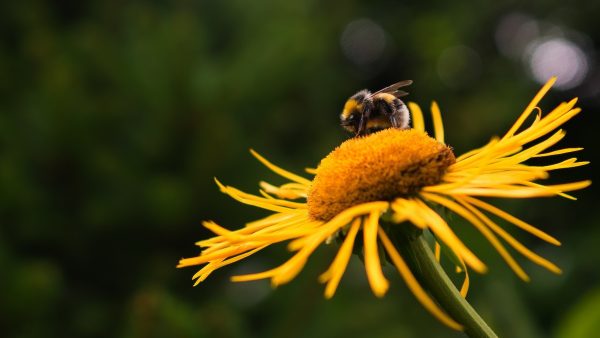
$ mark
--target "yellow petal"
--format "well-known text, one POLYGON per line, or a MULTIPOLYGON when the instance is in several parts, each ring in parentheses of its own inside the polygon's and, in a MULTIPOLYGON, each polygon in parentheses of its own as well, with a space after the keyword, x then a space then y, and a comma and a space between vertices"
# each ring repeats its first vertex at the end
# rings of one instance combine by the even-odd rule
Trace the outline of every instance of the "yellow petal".
POLYGON ((382 243, 390 258, 409 288, 421 304, 433 315, 444 324, 453 329, 458 330, 463 330, 463 326, 455 321, 441 309, 437 305, 428 295, 426 291, 422 288, 406 263, 402 258, 383 230, 384 229, 379 228, 379 238, 381 239, 382 243))
POLYGON ((308 186, 312 183, 309 180, 285 170, 273 164, 267 160, 255 151, 252 149, 250 149, 251 154, 256 158, 263 164, 271 170, 276 173, 283 177, 295 182, 308 186))
POLYGON ((329 299, 329 298, 333 297, 349 261, 351 257, 356 236, 360 227, 361 219, 356 219, 352 224, 343 243, 340 247, 336 256, 329 269, 320 276, 320 282, 327 282, 327 285, 325 289, 325 297, 329 299))
POLYGON ((413 128, 414 129, 420 131, 425 132, 424 121, 423 113, 422 112, 420 108, 417 104, 413 102, 409 102, 408 105, 412 116, 413 128))
POLYGON ((472 213, 460 205, 448 199, 432 194, 424 194, 427 199, 446 207, 473 224, 498 252, 501 256, 519 277, 525 281, 529 281, 529 277, 504 247, 493 233, 472 213))
POLYGON ((556 77, 552 77, 547 82, 540 90, 526 108, 522 114, 517 120, 514 124, 505 135, 503 139, 511 138, 520 127, 545 95, 556 81, 556 77))
POLYGON ((455 197, 456 200, 481 220, 493 231, 506 241, 510 245, 515 249, 533 262, 557 274, 561 273, 561 270, 554 264, 533 252, 527 248, 494 222, 474 207, 461 198, 455 197))
MULTIPOLYGON (((479 260, 476 255, 472 253, 472 251, 465 246, 448 225, 436 212, 432 210, 424 203, 420 201, 417 201, 421 211, 421 215, 426 221, 431 231, 442 241, 459 256, 463 258, 473 269, 481 273, 484 273, 488 270, 484 263, 479 260)), ((424 198, 429 199, 431 194, 421 193, 424 198)))
POLYGON ((440 110, 438 104, 434 101, 433 100, 431 107, 431 112, 433 120, 434 126, 435 138, 441 143, 445 143, 444 140, 444 131, 442 119, 440 110))
POLYGON ((380 214, 377 212, 372 212, 368 217, 364 225, 363 231, 364 237, 364 247, 365 267, 367 274, 368 280, 374 293, 378 297, 383 297, 389 288, 389 283, 382 273, 377 244, 377 231, 379 226, 378 221, 380 214))
POLYGON ((583 150, 585 148, 563 148, 565 149, 561 149, 537 155, 533 157, 543 157, 559 155, 569 153, 583 150))
POLYGON ((470 203, 495 215, 511 223, 525 231, 549 243, 559 246, 561 245, 560 241, 550 235, 535 227, 521 220, 498 208, 492 205, 475 198, 467 196, 463 196, 464 199, 470 203))

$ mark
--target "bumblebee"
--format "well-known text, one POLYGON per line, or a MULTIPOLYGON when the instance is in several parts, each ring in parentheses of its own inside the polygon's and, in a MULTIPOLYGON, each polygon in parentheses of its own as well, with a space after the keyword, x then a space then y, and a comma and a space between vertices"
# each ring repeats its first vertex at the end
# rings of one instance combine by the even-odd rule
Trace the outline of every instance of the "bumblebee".
POLYGON ((341 126, 358 136, 365 135, 391 127, 395 128, 404 129, 408 128, 410 117, 408 107, 398 98, 408 95, 408 93, 398 89, 412 84, 412 80, 405 80, 393 84, 374 93, 366 89, 361 90, 349 98, 346 102, 340 117, 341 126))

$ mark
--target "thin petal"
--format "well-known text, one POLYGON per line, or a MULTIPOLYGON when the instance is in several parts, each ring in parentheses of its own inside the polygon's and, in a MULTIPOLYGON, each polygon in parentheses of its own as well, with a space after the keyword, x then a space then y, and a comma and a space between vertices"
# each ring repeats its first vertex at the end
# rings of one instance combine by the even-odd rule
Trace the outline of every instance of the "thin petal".
POLYGON ((310 254, 323 242, 342 227, 349 223, 359 216, 370 213, 380 213, 385 211, 388 206, 388 202, 371 202, 355 206, 346 210, 338 215, 328 222, 319 226, 317 231, 311 235, 299 238, 289 243, 288 247, 291 250, 299 250, 296 254, 282 265, 273 269, 259 273, 236 276, 232 276, 232 281, 247 281, 268 278, 272 278, 272 284, 275 286, 289 282, 292 279, 300 272, 310 254))
POLYGON ((561 269, 551 262, 536 254, 527 248, 490 219, 474 207, 461 198, 455 197, 456 200, 481 220, 493 231, 506 241, 511 246, 531 261, 545 268, 554 273, 559 274, 561 273, 561 269))
POLYGON ((378 212, 372 212, 368 217, 364 225, 363 233, 364 235, 364 247, 365 267, 371 288, 377 297, 383 297, 389 288, 389 283, 382 273, 377 244, 377 230, 379 227, 378 220, 380 216, 378 212))
POLYGON ((529 277, 504 247, 493 233, 472 213, 460 205, 450 200, 437 195, 427 193, 423 193, 427 199, 446 207, 473 224, 498 252, 516 274, 525 281, 530 281, 529 277))
MULTIPOLYGON (((463 258, 473 269, 481 273, 487 272, 487 268, 483 262, 469 249, 465 246, 448 225, 438 214, 421 201, 417 201, 419 206, 420 214, 419 216, 415 215, 415 217, 421 217, 426 221, 430 230, 442 241, 455 252, 458 256, 463 258)), ((424 198, 429 199, 429 194, 421 194, 424 198)))
POLYGON ((420 131, 425 132, 424 121, 423 113, 422 112, 420 108, 417 104, 413 102, 409 102, 408 105, 412 116, 413 128, 414 129, 420 131))
POLYGON ((223 193, 227 194, 234 199, 244 204, 255 206, 260 208, 277 212, 289 212, 293 210, 287 207, 284 207, 271 203, 271 200, 263 199, 264 201, 250 199, 242 197, 238 194, 239 190, 229 187, 225 186, 221 183, 215 178, 215 181, 223 193))
POLYGON ((312 183, 309 180, 298 175, 294 174, 279 167, 273 164, 267 160, 255 151, 250 149, 251 154, 271 170, 276 173, 283 177, 295 182, 308 186, 312 183))
POLYGON ((569 109, 575 104, 576 100, 575 98, 573 101, 569 102, 565 108, 566 112, 564 115, 555 118, 551 118, 550 115, 546 116, 535 129, 531 129, 528 133, 524 133, 517 138, 522 144, 530 142, 547 134, 551 132, 581 112, 581 108, 569 109))
POLYGON ((502 139, 507 139, 514 135, 517 130, 518 130, 541 100, 550 89, 555 82, 557 77, 552 77, 540 90, 526 108, 522 114, 517 120, 514 124, 505 135, 502 139))
POLYGON ((462 266, 461 271, 464 272, 465 276, 463 283, 460 290, 460 294, 465 298, 467 296, 470 284, 470 280, 469 276, 468 269, 461 258, 459 256, 459 260, 461 260, 462 266))
MULTIPOLYGON (((541 197, 554 196, 560 193, 567 191, 579 190, 587 187, 591 184, 590 180, 556 185, 550 185, 536 188, 534 187, 514 186, 508 185, 500 185, 493 188, 458 188, 447 191, 438 191, 441 193, 448 195, 458 195, 481 196, 511 198, 522 198, 541 197)), ((425 186, 424 191, 435 191, 425 186)))
POLYGON ((521 220, 498 208, 492 205, 475 198, 467 196, 462 196, 466 201, 499 217, 513 224, 523 230, 549 243, 559 246, 561 245, 560 241, 550 235, 535 227, 521 220))
POLYGON ((449 327, 456 330, 463 330, 463 326, 456 322, 439 307, 437 305, 429 296, 426 291, 422 288, 408 266, 389 239, 383 230, 384 229, 379 228, 379 237, 390 258, 409 288, 421 304, 434 316, 443 323, 449 327))
MULTIPOLYGON (((288 217, 268 217, 262 220, 248 224, 246 227, 229 233, 228 237, 222 236, 214 237, 209 239, 197 242, 196 244, 202 247, 209 247, 201 253, 206 254, 214 251, 219 250, 234 243, 242 241, 246 241, 251 237, 254 241, 260 235, 276 233, 286 233, 300 226, 307 229, 320 225, 322 222, 311 221, 307 213, 294 213, 288 217), (273 221, 278 220, 278 222, 273 221)), ((215 222, 204 222, 203 225, 209 225, 215 222)), ((207 227, 215 231, 215 227, 207 227)), ((277 214, 271 216, 279 216, 277 214)), ((225 229, 223 231, 229 231, 225 229)))
POLYGON ((444 130, 441 113, 438 104, 434 101, 433 100, 431 107, 431 112, 433 120, 435 136, 436 140, 441 143, 445 143, 444 138, 444 130))
POLYGON ((313 240, 309 242, 291 258, 283 264, 275 268, 262 272, 258 273, 234 276, 230 280, 237 282, 256 280, 260 279, 271 278, 271 282, 274 287, 288 282, 294 278, 301 270, 312 252, 321 244, 323 240, 318 240, 323 234, 318 233, 315 235, 310 236, 313 240))
POLYGON ((215 260, 229 257, 252 250, 256 248, 256 245, 249 243, 225 247, 223 250, 216 251, 209 254, 199 256, 190 258, 185 258, 180 260, 177 267, 182 267, 203 264, 215 260))
MULTIPOLYGON (((374 212, 384 213, 390 204, 387 202, 370 202, 357 205, 349 208, 340 213, 321 227, 327 232, 331 234, 350 223, 356 218, 374 212)), ((304 245, 306 238, 300 238, 289 243, 288 248, 293 251, 297 250, 304 245)))
POLYGON ((299 217, 299 214, 286 212, 287 213, 279 213, 273 214, 261 219, 247 223, 243 229, 243 230, 247 231, 251 231, 260 230, 260 229, 270 225, 276 224, 282 221, 287 220, 291 218, 299 217))
POLYGON ((325 297, 329 299, 334 295, 352 254, 353 249, 356 236, 360 228, 361 220, 356 218, 352 224, 343 243, 340 247, 336 256, 329 269, 320 276, 320 282, 327 282, 327 285, 325 289, 325 297))
POLYGON ((216 261, 211 262, 205 266, 194 275, 191 279, 196 279, 195 286, 206 279, 213 271, 222 267, 236 262, 246 258, 263 249, 269 245, 264 245, 255 249, 239 255, 230 258, 226 260, 221 259, 216 261))
POLYGON ((297 183, 291 183, 301 187, 300 188, 292 187, 290 185, 284 185, 280 187, 275 186, 263 181, 258 184, 264 191, 270 194, 276 195, 277 197, 291 200, 301 198, 306 198, 308 189, 304 186, 297 183))
POLYGON ((249 201, 253 201, 270 205, 274 205, 281 206, 293 209, 306 209, 307 207, 306 203, 291 202, 291 201, 280 199, 276 199, 271 196, 267 198, 257 196, 252 194, 246 193, 236 188, 222 185, 219 181, 215 179, 215 180, 223 192, 235 198, 233 195, 245 200, 249 201))
POLYGON ((541 154, 539 154, 533 157, 543 157, 559 155, 568 153, 580 151, 584 149, 585 148, 578 147, 580 148, 566 148, 553 151, 541 154))

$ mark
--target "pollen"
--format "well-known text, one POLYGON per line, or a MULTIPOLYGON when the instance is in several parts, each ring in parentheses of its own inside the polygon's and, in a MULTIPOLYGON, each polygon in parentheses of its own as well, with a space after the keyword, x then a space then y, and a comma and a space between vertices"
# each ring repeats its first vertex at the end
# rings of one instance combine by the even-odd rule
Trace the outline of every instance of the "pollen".
POLYGON ((407 197, 418 193, 422 187, 439 183, 449 166, 456 162, 451 148, 428 136, 425 132, 413 129, 398 129, 390 128, 362 137, 350 139, 343 143, 322 160, 316 171, 316 175, 309 190, 307 200, 309 215, 313 220, 328 221, 344 210, 362 203, 378 201, 391 201, 399 197, 407 197))

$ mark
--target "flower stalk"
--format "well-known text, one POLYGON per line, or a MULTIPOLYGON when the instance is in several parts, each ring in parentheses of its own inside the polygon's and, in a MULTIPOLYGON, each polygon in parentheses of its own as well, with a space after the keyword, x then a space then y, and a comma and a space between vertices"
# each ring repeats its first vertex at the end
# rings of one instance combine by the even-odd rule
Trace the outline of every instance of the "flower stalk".
POLYGON ((472 338, 498 338, 494 332, 460 293, 452 282, 436 259, 423 235, 423 231, 409 224, 389 224, 389 229, 399 229, 393 232, 395 243, 400 250, 408 265, 419 280, 443 308, 459 323, 463 326, 465 334, 472 338))

